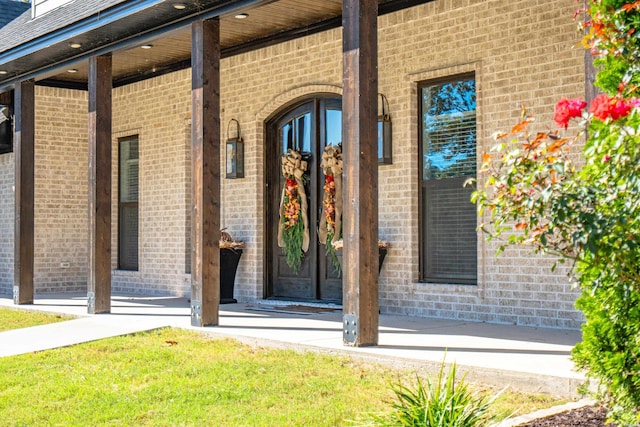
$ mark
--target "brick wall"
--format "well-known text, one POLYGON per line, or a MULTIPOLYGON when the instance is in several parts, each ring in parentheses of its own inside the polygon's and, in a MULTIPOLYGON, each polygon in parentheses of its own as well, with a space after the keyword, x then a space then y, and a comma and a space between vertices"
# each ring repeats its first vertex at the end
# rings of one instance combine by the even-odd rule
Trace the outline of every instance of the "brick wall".
MULTIPOLYGON (((379 167, 380 237, 392 243, 379 279, 381 312, 558 327, 577 327, 582 317, 572 308, 575 295, 564 269, 551 273, 552 260, 536 257, 524 249, 512 250, 495 259, 496 244, 479 240, 479 286, 462 286, 419 283, 418 222, 418 82, 470 71, 475 72, 477 84, 479 153, 488 150, 492 143, 491 135, 498 130, 510 128, 517 119, 522 103, 539 116, 541 129, 550 126, 553 107, 559 96, 580 96, 584 91, 583 51, 575 46, 579 39, 571 17, 576 6, 571 0, 530 2, 529 1, 436 1, 379 18, 379 91, 388 97, 393 123, 393 165, 379 167)), ((258 197, 263 180, 264 120, 288 102, 302 95, 322 91, 341 93, 341 30, 334 30, 234 57, 222 63, 223 123, 231 117, 237 118, 249 132, 244 134, 248 149, 248 178, 225 183, 225 202, 233 194, 233 206, 225 205, 225 223, 245 235, 250 247, 242 262, 252 267, 244 276, 253 280, 239 283, 239 293, 245 297, 261 297, 261 280, 262 248, 265 229, 263 200, 258 197)))
MULTIPOLYGON (((35 179, 34 236, 34 283, 36 292, 86 291, 87 263, 87 106, 86 92, 62 89, 54 89, 37 86, 36 91, 36 137, 34 172, 35 179)), ((0 293, 11 293, 13 284, 14 198, 14 153, 0 155, 0 293)))
POLYGON ((14 248, 13 244, 14 224, 14 157, 13 153, 8 153, 0 155, 0 295, 12 295, 14 267, 13 269, 14 248))
POLYGON ((487 152, 493 142, 490 136, 496 131, 510 128, 516 121, 523 103, 538 117, 540 130, 551 126, 553 107, 560 96, 575 97, 584 94, 583 50, 575 47, 580 38, 571 17, 576 5, 571 1, 543 1, 534 3, 521 1, 461 2, 437 1, 422 6, 382 17, 380 21, 380 91, 388 97, 394 119, 394 165, 381 168, 380 233, 393 243, 380 278, 382 312, 557 327, 578 327, 581 317, 572 306, 576 296, 563 268, 552 274, 550 267, 553 260, 536 257, 526 249, 509 250, 496 259, 497 243, 486 243, 480 236, 478 246, 478 286, 458 286, 418 283, 418 187, 418 116, 417 82, 470 71, 475 71, 477 85, 478 153, 487 152), (410 218, 399 218, 394 214, 402 206, 409 207, 410 218), (396 141, 410 141, 402 147, 396 141))
POLYGON ((35 175, 34 250, 34 283, 36 292, 47 292, 86 291, 88 229, 87 216, 88 202, 87 93, 82 91, 36 87, 36 138, 34 171, 35 175))
POLYGON ((241 123, 245 140, 245 158, 246 178, 241 180, 223 180, 224 202, 224 223, 234 235, 247 242, 247 248, 242 255, 237 276, 237 298, 250 299, 263 298, 265 235, 265 206, 263 196, 265 168, 280 168, 280 164, 264 165, 265 151, 277 149, 265 146, 265 121, 284 106, 298 98, 322 92, 327 93, 341 94, 342 79, 341 68, 342 61, 340 31, 334 30, 284 43, 223 61, 221 91, 223 111, 222 123, 226 125, 231 118, 236 118, 241 123))
MULTIPOLYGON (((379 167, 380 237, 391 244, 379 279, 381 312, 556 327, 578 327, 582 317, 572 308, 575 295, 564 269, 551 273, 551 259, 535 257, 526 249, 512 249, 495 259, 496 244, 478 240, 478 286, 467 286, 419 283, 418 198, 419 185, 418 138, 418 82, 465 72, 475 72, 477 85, 478 153, 488 150, 493 132, 512 127, 525 103, 538 118, 541 130, 551 125, 552 109, 559 96, 576 97, 584 92, 583 51, 575 46, 580 38, 571 17, 576 6, 574 0, 506 1, 439 0, 379 18, 379 90, 389 101, 393 125, 393 164, 379 167)), ((188 294, 190 175, 190 69, 114 89, 114 139, 137 134, 140 141, 140 197, 139 272, 117 272, 117 149, 114 149, 113 266, 114 291, 188 294)), ((237 180, 222 180, 222 224, 237 238, 247 242, 236 280, 236 298, 247 301, 263 298, 265 215, 263 195, 265 168, 280 166, 264 164, 266 119, 297 98, 321 92, 341 93, 342 75, 341 29, 336 29, 222 60, 221 69, 222 143, 226 138, 226 125, 232 117, 240 122, 245 143, 246 178, 237 180)), ((63 233, 85 240, 86 204, 86 172, 86 144, 64 137, 66 131, 55 128, 47 146, 36 149, 37 196, 64 186, 54 179, 65 167, 51 170, 43 177, 41 156, 53 157, 56 162, 72 162, 53 147, 60 142, 79 148, 77 170, 70 178, 79 182, 72 197, 82 194, 72 208, 53 200, 36 207, 37 227, 58 227, 57 219, 37 220, 49 209, 76 219, 80 232, 68 225, 63 233)), ((60 251, 58 246, 37 253, 52 260, 37 260, 37 277, 41 283, 62 259, 45 253, 60 251)), ((0 156, 0 198, 5 199, 12 176, 12 156, 0 156)), ((86 139, 86 99, 77 98, 77 136, 86 139)), ((38 108, 57 96, 79 97, 70 91, 38 90, 38 108)), ((11 274, 12 266, 0 263, 0 281, 11 274)), ((48 232, 54 241, 65 241, 57 230, 48 232)), ((76 255, 79 263, 86 262, 85 252, 76 255)), ((0 230, 13 229, 0 219, 0 230)), ((61 248, 66 260, 71 249, 61 248)), ((37 240, 46 235, 36 230, 37 240)), ((3 242, 1 251, 11 252, 3 242)), ((75 279, 63 286, 74 287, 75 279)), ((4 230, 1 239, 9 241, 4 230)))
POLYGON ((114 172, 112 214, 113 291, 117 292, 183 295, 190 292, 186 261, 189 250, 187 239, 189 192, 188 178, 190 139, 189 123, 191 106, 191 83, 190 72, 186 70, 115 89, 113 93, 113 168, 114 172), (118 153, 117 146, 118 138, 139 135, 139 271, 117 271, 118 247, 118 153))

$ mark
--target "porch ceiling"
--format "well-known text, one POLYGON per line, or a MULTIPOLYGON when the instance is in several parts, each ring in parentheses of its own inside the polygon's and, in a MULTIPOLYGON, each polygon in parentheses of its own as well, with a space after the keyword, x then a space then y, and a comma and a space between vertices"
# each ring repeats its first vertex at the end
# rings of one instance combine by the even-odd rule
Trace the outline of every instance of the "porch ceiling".
MULTIPOLYGON (((221 45, 223 57, 330 28, 341 26, 342 0, 292 0, 218 1, 211 0, 183 1, 186 9, 178 10, 173 7, 178 0, 167 2, 161 2, 142 10, 137 11, 100 27, 75 30, 71 37, 38 48, 37 39, 31 42, 33 52, 12 58, 10 54, 12 49, 0 53, 0 70, 9 70, 8 74, 0 76, 0 89, 16 82, 21 77, 34 77, 43 83, 63 86, 87 85, 88 55, 113 52, 113 79, 116 86, 151 77, 176 69, 189 67, 191 52, 191 36, 189 23, 199 17, 220 16, 221 45), (69 47, 70 42, 80 43, 82 47, 74 50, 69 47), (235 16, 241 13, 249 15, 241 20, 235 16)), ((381 14, 423 3, 431 0, 378 0, 381 14)))
MULTIPOLYGON (((220 27, 221 49, 227 51, 256 40, 266 39, 273 35, 336 17, 341 16, 341 0, 281 0, 263 2, 220 17, 220 27), (249 16, 241 19, 234 17, 242 12, 249 16)), ((135 47, 113 53, 113 75, 115 81, 133 79, 143 76, 149 77, 168 68, 190 61, 191 49, 191 31, 189 25, 171 32, 151 39, 142 40, 135 47), (152 45, 150 49, 140 48, 146 45, 152 45)), ((68 73, 66 70, 54 76, 55 80, 87 82, 87 60, 69 68, 79 70, 75 73, 68 73)))

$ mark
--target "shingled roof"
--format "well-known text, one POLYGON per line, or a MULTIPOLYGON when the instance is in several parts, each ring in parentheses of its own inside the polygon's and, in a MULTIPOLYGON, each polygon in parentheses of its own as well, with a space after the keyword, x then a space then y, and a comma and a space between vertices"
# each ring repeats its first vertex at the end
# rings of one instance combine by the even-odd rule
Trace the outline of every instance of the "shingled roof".
MULTIPOLYGON (((55 9, 33 20, 30 13, 23 13, 18 17, 5 26, 0 25, 0 53, 23 44, 70 25, 88 17, 99 14, 100 12, 127 0, 76 0, 55 9)), ((7 4, 16 4, 21 7, 23 12, 31 7, 29 4, 10 0, 0 0, 0 21, 3 17, 2 10, 2 5, 7 4)))
POLYGON ((0 29, 6 25, 10 22, 30 9, 30 5, 31 4, 13 0, 0 0, 0 29))

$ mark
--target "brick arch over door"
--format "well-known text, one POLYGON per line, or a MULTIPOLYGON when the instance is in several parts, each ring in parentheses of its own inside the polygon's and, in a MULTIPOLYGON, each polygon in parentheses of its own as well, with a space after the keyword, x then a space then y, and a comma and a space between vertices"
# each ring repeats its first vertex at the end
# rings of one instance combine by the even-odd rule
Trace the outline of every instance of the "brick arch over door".
POLYGON ((261 128, 260 133, 264 134, 263 126, 268 119, 281 110, 283 106, 295 103, 296 99, 308 98, 323 93, 341 96, 343 92, 342 87, 336 85, 326 84, 312 84, 293 88, 282 93, 276 96, 259 109, 256 115, 256 125, 261 128))

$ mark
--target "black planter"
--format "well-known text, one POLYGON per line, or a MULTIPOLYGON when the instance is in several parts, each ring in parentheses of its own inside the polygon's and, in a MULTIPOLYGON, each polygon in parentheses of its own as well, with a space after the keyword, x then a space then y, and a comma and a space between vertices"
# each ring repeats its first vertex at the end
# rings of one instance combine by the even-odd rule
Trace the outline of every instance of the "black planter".
MULTIPOLYGON (((385 248, 379 248, 379 272, 380 272, 385 258, 387 253, 387 249, 385 248)), ((342 250, 336 250, 336 255, 339 261, 341 267, 342 265, 342 250)))
POLYGON ((220 251, 220 304, 237 303, 237 300, 233 298, 234 290, 235 277, 239 261, 242 254, 242 249, 237 249, 221 248, 220 251))

